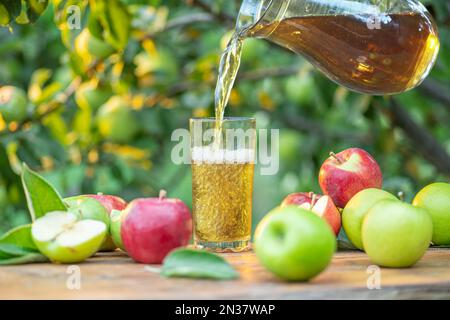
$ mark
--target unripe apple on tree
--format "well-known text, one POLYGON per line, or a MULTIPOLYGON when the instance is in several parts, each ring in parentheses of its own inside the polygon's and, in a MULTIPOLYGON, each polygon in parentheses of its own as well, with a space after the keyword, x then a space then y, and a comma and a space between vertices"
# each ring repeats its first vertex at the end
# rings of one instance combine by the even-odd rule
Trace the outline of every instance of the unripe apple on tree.
POLYGON ((139 130, 139 123, 135 117, 133 111, 122 97, 114 96, 108 100, 105 104, 101 106, 97 114, 97 123, 100 134, 106 139, 116 143, 126 143, 132 140, 139 130))
POLYGON ((28 100, 25 91, 17 87, 9 86, 5 86, 0 88, 0 113, 3 118, 6 122, 19 121, 24 120, 27 115, 28 100))
POLYGON ((341 216, 338 210, 329 196, 324 196, 315 194, 312 192, 307 193, 303 192, 301 193, 294 193, 287 196, 282 202, 281 207, 292 205, 296 205, 304 209, 311 211, 326 221, 332 229, 335 235, 337 236, 341 228, 341 216))
POLYGON ((137 262, 151 264, 159 264, 170 251, 178 247, 187 246, 192 233, 192 221, 189 208, 179 199, 171 199, 165 197, 165 191, 161 190, 159 198, 146 198, 136 199, 129 203, 127 207, 123 212, 121 231, 121 237, 127 253, 137 262))
POLYGON ((349 148, 337 154, 331 153, 329 158, 322 164, 319 174, 319 184, 323 192, 331 197, 334 203, 340 208, 344 208, 348 201, 357 193, 362 190, 369 188, 382 188, 382 174, 379 166, 373 157, 369 153, 362 149, 356 148, 349 148))
POLYGON ((107 228, 106 224, 100 221, 88 219, 81 220, 80 217, 70 212, 56 211, 49 213, 33 222, 31 231, 33 240, 40 252, 49 258, 51 261, 61 263, 77 263, 83 261, 96 253, 103 242, 107 233, 107 228))

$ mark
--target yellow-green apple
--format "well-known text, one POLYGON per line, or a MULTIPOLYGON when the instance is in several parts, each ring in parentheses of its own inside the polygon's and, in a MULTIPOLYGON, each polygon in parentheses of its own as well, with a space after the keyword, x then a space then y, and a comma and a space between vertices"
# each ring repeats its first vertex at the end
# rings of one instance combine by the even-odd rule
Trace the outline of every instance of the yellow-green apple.
POLYGON ((300 208, 297 206, 291 205, 276 208, 266 215, 256 228, 255 235, 255 253, 262 264, 270 271, 282 279, 292 281, 305 281, 316 276, 328 266, 336 249, 336 239, 330 228, 325 221, 310 211, 300 208))
POLYGON ((292 205, 297 205, 302 208, 310 210, 325 220, 329 224, 336 236, 338 235, 341 227, 341 216, 338 210, 329 196, 324 196, 315 194, 312 192, 306 193, 305 191, 300 193, 293 193, 289 195, 285 198, 281 204, 281 207, 292 205))
POLYGON ((395 196, 381 189, 373 188, 369 188, 361 191, 351 198, 345 207, 342 212, 342 225, 350 241, 359 249, 363 250, 363 243, 361 237, 361 229, 364 218, 370 209, 379 201, 388 199, 393 200, 398 200, 395 196))
POLYGON ((321 167, 319 174, 319 183, 322 190, 325 194, 330 196, 335 204, 340 208, 344 208, 347 203, 355 194, 364 189, 371 188, 382 188, 382 174, 378 164, 372 156, 364 150, 359 148, 349 148, 337 154, 330 153, 330 157, 325 160, 321 167))
POLYGON ((450 183, 437 182, 429 185, 423 188, 415 197, 413 201, 413 205, 427 210, 431 217, 433 222, 433 233, 432 242, 436 245, 450 245, 450 183))
POLYGON ((99 108, 97 115, 97 123, 100 134, 106 139, 116 143, 126 143, 132 140, 139 130, 139 123, 133 113, 133 111, 123 98, 118 96, 114 96, 99 108))
POLYGON ((381 200, 374 205, 369 211, 364 219, 362 227, 362 240, 365 251, 373 262, 381 266, 399 268, 412 266, 423 256, 429 246, 432 237, 433 227, 431 218, 425 209, 419 208, 403 202, 395 200, 381 200))
POLYGON ((121 237, 127 253, 137 262, 151 264, 157 264, 161 263, 166 255, 173 249, 187 245, 191 236, 192 230, 192 221, 189 208, 180 199, 171 199, 165 197, 165 191, 161 191, 159 198, 146 198, 136 199, 131 202, 123 212, 121 231, 121 237))
POLYGON ((110 218, 110 234, 114 244, 118 249, 119 247, 122 251, 126 251, 124 247, 123 242, 121 236, 121 230, 122 220, 123 214, 122 216, 123 211, 115 210, 114 209, 111 213, 110 218))
MULTIPOLYGON (((110 215, 112 210, 123 210, 127 204, 122 198, 116 196, 99 194, 91 194, 89 195, 82 195, 64 199, 69 208, 69 210, 77 214, 83 219, 89 219, 98 220, 104 222, 109 230, 110 224, 110 215)), ((116 249, 116 245, 114 243, 108 232, 108 236, 106 237, 105 242, 100 249, 102 251, 112 251, 116 249)))
POLYGON ((55 211, 48 213, 44 216, 34 221, 32 225, 32 237, 34 242, 41 253, 48 257, 52 261, 60 263, 77 263, 86 259, 96 253, 101 245, 104 241, 107 231, 107 225, 100 221, 87 219, 83 220, 71 212, 55 211))
POLYGON ((5 86, 0 88, 0 113, 6 122, 18 121, 22 121, 26 117, 27 113, 28 100, 25 92, 20 88, 12 86, 5 86))

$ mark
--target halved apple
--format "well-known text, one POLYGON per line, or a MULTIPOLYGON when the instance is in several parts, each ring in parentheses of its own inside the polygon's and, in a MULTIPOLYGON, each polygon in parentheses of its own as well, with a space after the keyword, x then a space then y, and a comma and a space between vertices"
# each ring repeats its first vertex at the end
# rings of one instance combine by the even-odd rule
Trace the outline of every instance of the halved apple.
POLYGON ((55 262, 64 263, 77 263, 83 261, 97 252, 101 245, 105 239, 107 232, 107 227, 105 223, 95 220, 79 220, 77 216, 69 212, 59 211, 49 212, 49 213, 33 222, 32 227, 32 238, 39 250, 51 260, 55 262))
MULTIPOLYGON (((308 209, 312 211, 322 218, 326 220, 332 229, 336 236, 338 235, 341 227, 341 217, 339 212, 337 208, 330 197, 326 195, 319 197, 319 199, 308 209)), ((306 205, 308 204, 303 204, 306 205)))
POLYGON ((338 236, 341 226, 341 217, 340 213, 330 196, 314 194, 313 192, 306 193, 305 191, 300 193, 294 193, 287 196, 282 203, 281 206, 282 207, 290 205, 296 205, 304 209, 309 210, 313 212, 328 222, 334 233, 338 236))

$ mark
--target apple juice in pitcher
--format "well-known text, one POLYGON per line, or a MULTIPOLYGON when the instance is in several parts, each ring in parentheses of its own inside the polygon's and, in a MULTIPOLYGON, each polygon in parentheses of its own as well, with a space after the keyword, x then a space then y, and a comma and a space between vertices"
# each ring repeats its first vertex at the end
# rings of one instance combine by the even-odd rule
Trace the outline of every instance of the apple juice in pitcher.
POLYGON ((439 42, 437 28, 431 16, 423 5, 414 0, 270 0, 244 0, 239 15, 236 30, 225 51, 222 55, 215 95, 216 119, 219 127, 239 67, 242 44, 245 38, 253 37, 267 39, 303 56, 333 81, 353 91, 375 95, 395 94, 409 90, 417 86, 425 79, 435 62, 439 49, 439 42))

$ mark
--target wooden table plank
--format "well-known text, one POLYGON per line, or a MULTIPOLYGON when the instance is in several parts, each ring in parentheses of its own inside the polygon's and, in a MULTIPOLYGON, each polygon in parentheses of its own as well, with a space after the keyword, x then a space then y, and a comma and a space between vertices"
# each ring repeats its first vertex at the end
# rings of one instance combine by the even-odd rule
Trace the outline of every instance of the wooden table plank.
POLYGON ((241 279, 233 281, 221 281, 178 279, 167 279, 147 270, 145 265, 135 263, 123 253, 100 254, 79 265, 81 273, 81 289, 69 290, 66 284, 70 276, 67 265, 41 264, 0 267, 0 299, 366 299, 419 299, 423 298, 442 299, 450 299, 450 249, 430 249, 421 261, 412 268, 404 269, 381 268, 381 289, 369 290, 366 285, 368 277, 367 268, 372 263, 363 252, 341 252, 336 254, 330 267, 319 276, 308 283, 288 283, 277 280, 260 265, 253 253, 225 254, 224 257, 234 265, 241 274, 241 279))

